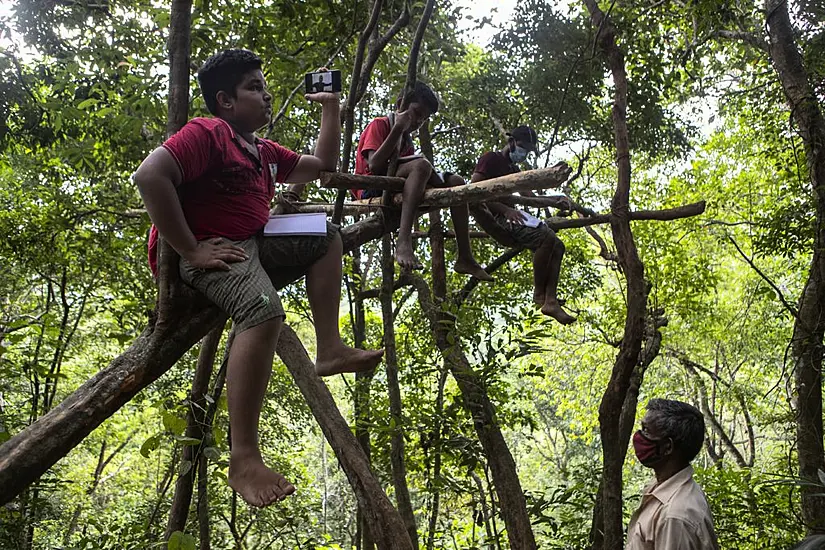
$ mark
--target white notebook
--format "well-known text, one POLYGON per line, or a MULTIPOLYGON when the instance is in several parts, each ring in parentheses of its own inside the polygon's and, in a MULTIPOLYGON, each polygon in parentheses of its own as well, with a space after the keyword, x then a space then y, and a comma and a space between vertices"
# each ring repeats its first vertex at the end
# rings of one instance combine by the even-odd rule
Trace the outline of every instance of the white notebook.
POLYGON ((264 236, 322 236, 327 234, 326 214, 322 213, 299 213, 295 214, 287 214, 270 217, 270 218, 264 229, 264 236))
POLYGON ((526 212, 518 210, 522 214, 523 220, 523 224, 527 227, 533 228, 537 227, 543 223, 544 221, 526 212))

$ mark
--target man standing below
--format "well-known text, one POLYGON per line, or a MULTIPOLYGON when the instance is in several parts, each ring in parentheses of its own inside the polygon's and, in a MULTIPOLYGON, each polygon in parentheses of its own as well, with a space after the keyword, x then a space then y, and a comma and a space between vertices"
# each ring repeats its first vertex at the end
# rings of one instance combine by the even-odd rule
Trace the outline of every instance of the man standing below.
POLYGON ((691 463, 701 449, 704 437, 704 421, 701 412, 692 405, 674 400, 652 399, 647 406, 647 411, 641 422, 641 429, 633 435, 633 445, 637 457, 643 465, 654 470, 656 479, 645 487, 640 505, 629 523, 626 550, 718 550, 719 546, 714 530, 712 517, 706 497, 699 485, 693 480, 691 463))

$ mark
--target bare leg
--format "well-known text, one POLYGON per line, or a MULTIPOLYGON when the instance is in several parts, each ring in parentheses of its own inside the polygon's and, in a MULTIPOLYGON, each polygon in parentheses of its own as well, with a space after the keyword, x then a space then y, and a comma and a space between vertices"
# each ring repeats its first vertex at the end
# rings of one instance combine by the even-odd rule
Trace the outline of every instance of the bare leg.
MULTIPOLYGON (((473 255, 469 235, 469 212, 467 204, 450 207, 451 216, 456 237, 457 251, 457 259, 454 266, 456 272, 470 275, 484 281, 492 281, 493 277, 489 274, 478 264, 473 255)), ((464 185, 464 180, 458 176, 452 174, 444 184, 434 173, 430 180, 434 185, 452 187, 464 185)))
POLYGON ((424 158, 400 164, 396 175, 406 179, 402 194, 402 207, 396 252, 396 260, 402 269, 420 269, 421 265, 414 254, 411 233, 414 220, 428 181, 432 173, 432 167, 424 158))
POLYGON ((552 317, 563 325, 571 324, 577 319, 570 315, 563 310, 557 300, 557 289, 560 273, 560 269, 565 249, 563 243, 556 236, 551 256, 547 264, 547 279, 545 289, 545 300, 541 310, 542 313, 552 317))
POLYGON ((534 301, 538 306, 542 306, 545 301, 545 289, 547 285, 548 273, 555 245, 558 238, 554 235, 549 235, 535 251, 533 254, 533 259, 534 301))
POLYGON ((383 350, 363 350, 346 346, 341 340, 338 321, 342 273, 342 243, 340 235, 336 235, 325 255, 310 267, 306 280, 307 292, 314 319, 317 343, 316 373, 320 376, 327 376, 347 372, 359 372, 373 370, 381 360, 383 350))
POLYGON ((258 507, 267 506, 295 492, 295 487, 280 474, 271 470, 264 465, 258 444, 258 427, 261 409, 270 375, 275 348, 283 321, 280 317, 248 329, 236 335, 229 358, 227 378, 227 394, 232 445, 231 450, 229 474, 229 484, 249 504, 258 507))

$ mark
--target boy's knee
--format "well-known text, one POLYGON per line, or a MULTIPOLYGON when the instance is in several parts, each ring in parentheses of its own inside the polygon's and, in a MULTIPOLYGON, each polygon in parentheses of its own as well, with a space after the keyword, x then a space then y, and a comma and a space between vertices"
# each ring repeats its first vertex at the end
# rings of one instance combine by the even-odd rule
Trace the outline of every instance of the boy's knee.
POLYGON ((263 331, 268 326, 275 326, 279 327, 285 317, 285 312, 277 292, 273 289, 262 290, 259 294, 247 296, 242 305, 232 315, 233 322, 238 333, 256 327, 263 331))
POLYGON ((433 169, 432 166, 426 158, 421 158, 410 161, 410 174, 422 175, 428 179, 431 174, 433 169))
POLYGON ((555 241, 555 251, 561 254, 565 254, 566 248, 564 244, 561 239, 554 235, 555 241))
POLYGON ((445 182, 446 186, 451 187, 455 187, 465 185, 465 180, 461 176, 454 174, 449 174, 446 178, 445 182))

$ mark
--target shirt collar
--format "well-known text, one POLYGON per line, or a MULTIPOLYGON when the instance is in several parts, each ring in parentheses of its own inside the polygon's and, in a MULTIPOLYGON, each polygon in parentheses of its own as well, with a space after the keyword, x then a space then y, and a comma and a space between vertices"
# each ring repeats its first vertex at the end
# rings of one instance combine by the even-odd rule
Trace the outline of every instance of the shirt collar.
MULTIPOLYGON (((216 117, 228 130, 232 139, 240 143, 240 138, 236 133, 232 125, 222 118, 216 117)), ((252 144, 257 146, 260 142, 260 138, 257 135, 253 134, 254 140, 252 144)))
POLYGON ((663 482, 657 484, 655 482, 647 486, 644 492, 653 496, 663 504, 667 503, 674 495, 681 486, 692 479, 693 467, 689 465, 684 468, 663 482))

